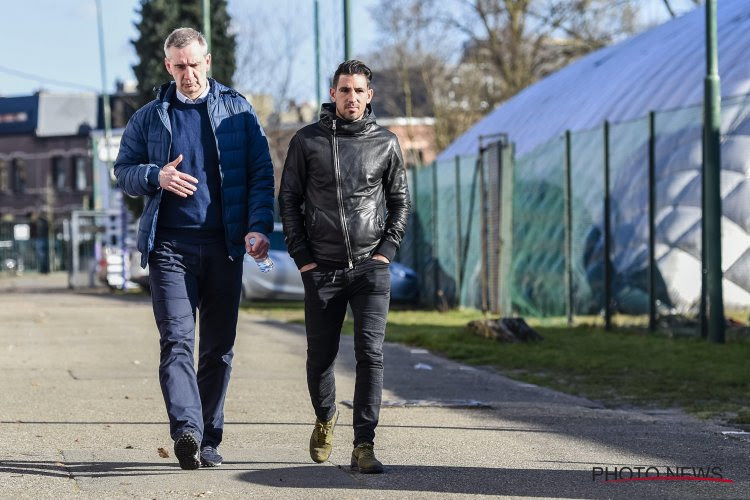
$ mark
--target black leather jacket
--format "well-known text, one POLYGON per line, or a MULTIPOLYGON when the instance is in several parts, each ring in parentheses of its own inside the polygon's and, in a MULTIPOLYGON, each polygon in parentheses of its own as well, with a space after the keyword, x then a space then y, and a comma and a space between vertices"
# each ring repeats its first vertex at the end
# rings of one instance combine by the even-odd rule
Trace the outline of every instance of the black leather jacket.
POLYGON ((288 250, 299 268, 312 262, 337 268, 350 267, 378 252, 392 261, 404 235, 410 203, 402 155, 396 136, 378 125, 369 105, 363 118, 352 123, 336 116, 334 104, 325 103, 321 111, 320 121, 300 129, 291 140, 283 172, 279 196, 279 203, 288 250))

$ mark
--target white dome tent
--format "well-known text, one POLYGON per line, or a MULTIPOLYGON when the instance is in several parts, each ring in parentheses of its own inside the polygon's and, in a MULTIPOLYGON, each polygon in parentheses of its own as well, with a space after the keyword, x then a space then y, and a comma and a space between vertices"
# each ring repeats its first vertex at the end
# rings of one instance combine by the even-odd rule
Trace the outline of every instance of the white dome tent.
MULTIPOLYGON (((563 134, 567 130, 573 131, 573 179, 576 209, 574 265, 585 278, 577 283, 577 301, 595 300, 599 291, 591 283, 601 270, 602 191, 590 193, 587 186, 602 182, 602 126, 605 120, 614 124, 611 139, 615 157, 611 171, 613 263, 621 306, 632 297, 633 288, 642 290, 644 271, 648 267, 647 176, 648 112, 655 111, 657 124, 656 245, 657 265, 668 295, 667 302, 680 311, 697 306, 700 294, 701 220, 701 109, 705 71, 705 12, 703 7, 624 41, 591 54, 531 86, 493 110, 439 155, 438 163, 451 161, 458 156, 476 156, 480 137, 506 132, 516 148, 515 184, 531 181, 561 183, 563 134)), ((723 0, 718 3, 719 66, 722 94, 722 260, 726 306, 750 307, 750 103, 750 0, 723 0)), ((523 190, 516 189, 515 196, 524 196, 523 190)))

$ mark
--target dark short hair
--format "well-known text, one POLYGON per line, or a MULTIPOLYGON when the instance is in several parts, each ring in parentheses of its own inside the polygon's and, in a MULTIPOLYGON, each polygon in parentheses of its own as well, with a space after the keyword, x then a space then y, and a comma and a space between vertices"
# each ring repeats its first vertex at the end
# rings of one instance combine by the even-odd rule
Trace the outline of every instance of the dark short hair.
POLYGON ((366 64, 358 60, 349 60, 340 64, 334 74, 332 82, 332 88, 336 88, 340 75, 352 75, 361 74, 365 76, 367 80, 368 89, 369 88, 372 76, 372 72, 366 64))

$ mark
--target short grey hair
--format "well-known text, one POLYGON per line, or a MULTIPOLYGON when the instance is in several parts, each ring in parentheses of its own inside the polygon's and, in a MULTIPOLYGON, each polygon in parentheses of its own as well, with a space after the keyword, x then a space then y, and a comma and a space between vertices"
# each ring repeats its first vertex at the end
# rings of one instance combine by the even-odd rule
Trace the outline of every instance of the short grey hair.
POLYGON ((165 41, 164 48, 165 57, 169 59, 169 53, 168 51, 170 47, 175 47, 179 49, 183 48, 195 41, 203 48, 204 56, 208 54, 208 47, 205 37, 198 31, 192 28, 186 27, 181 27, 172 31, 165 41))

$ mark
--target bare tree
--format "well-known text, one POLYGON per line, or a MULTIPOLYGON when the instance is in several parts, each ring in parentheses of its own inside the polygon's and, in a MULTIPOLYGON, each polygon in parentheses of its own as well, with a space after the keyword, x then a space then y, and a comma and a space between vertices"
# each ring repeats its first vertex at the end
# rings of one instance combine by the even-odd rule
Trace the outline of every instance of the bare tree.
MULTIPOLYGON (((677 12, 676 10, 672 5, 672 4, 671 0, 662 0, 664 6, 671 18, 675 18, 677 16, 677 12)), ((692 6, 697 6, 701 4, 702 0, 690 0, 692 6)))
POLYGON ((613 42, 635 30, 637 17, 637 2, 633 0, 453 0, 438 15, 443 25, 464 35, 468 43, 463 56, 465 61, 475 64, 488 63, 488 69, 498 78, 493 104, 505 100, 535 81, 564 66, 574 59, 613 42))
MULTIPOLYGON (((456 123, 464 123, 463 116, 447 116, 450 111, 447 106, 452 67, 443 55, 451 52, 455 49, 442 35, 442 26, 435 22, 434 12, 437 2, 433 0, 383 0, 373 8, 373 16, 377 21, 381 37, 378 51, 368 57, 376 71, 373 83, 379 104, 388 115, 410 118, 429 116, 435 118, 435 139, 437 148, 442 149, 456 136, 456 123)), ((407 158, 412 153, 406 150, 407 162, 414 164, 420 163, 418 158, 407 158)), ((462 125, 458 127, 462 132, 466 127, 462 125)), ((412 129, 406 129, 408 135, 412 129)), ((471 120, 477 119, 472 115, 471 120)))
POLYGON ((414 74, 420 74, 436 123, 437 144, 441 149, 499 103, 511 97, 524 88, 581 56, 615 41, 635 31, 638 18, 638 0, 442 0, 406 1, 381 0, 374 10, 383 37, 377 60, 380 66, 390 68, 402 87, 403 101, 403 116, 412 116, 414 99, 414 74))
POLYGON ((294 69, 302 54, 300 50, 306 39, 306 32, 296 29, 274 29, 273 36, 269 36, 268 26, 294 26, 299 18, 288 0, 272 6, 268 4, 258 5, 246 11, 244 18, 238 21, 241 42, 238 47, 238 58, 240 62, 235 78, 241 86, 254 94, 270 96, 273 101, 273 115, 277 115, 288 106, 296 80, 294 69))
POLYGON ((237 52, 239 63, 235 78, 239 88, 251 94, 250 98, 266 132, 275 172, 276 190, 278 187, 289 142, 296 128, 285 128, 281 122, 281 114, 298 105, 294 100, 294 92, 300 85, 299 81, 301 77, 295 70, 301 59, 306 54, 300 50, 308 33, 302 30, 290 28, 299 24, 299 17, 292 0, 280 0, 274 4, 255 2, 250 9, 243 9, 244 15, 238 16, 236 25, 239 31, 237 52))

